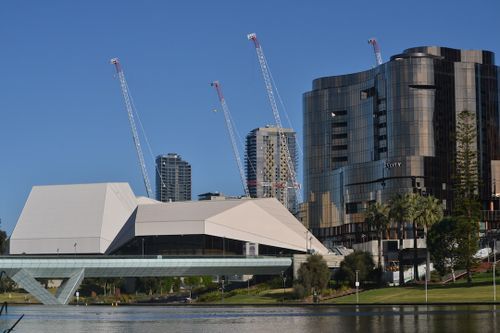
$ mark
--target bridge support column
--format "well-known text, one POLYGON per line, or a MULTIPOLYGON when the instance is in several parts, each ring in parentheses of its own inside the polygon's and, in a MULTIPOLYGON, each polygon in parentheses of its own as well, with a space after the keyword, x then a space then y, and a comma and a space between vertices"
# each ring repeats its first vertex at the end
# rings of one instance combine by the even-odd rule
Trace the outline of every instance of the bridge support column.
POLYGON ((68 304, 72 296, 76 291, 78 289, 84 278, 84 269, 80 269, 73 274, 68 280, 64 281, 58 289, 55 295, 58 301, 62 304, 68 304))
POLYGON ((53 295, 47 290, 33 277, 31 275, 27 269, 21 269, 10 276, 11 279, 37 299, 44 304, 49 305, 57 305, 61 304, 54 295, 53 295))
POLYGON ((10 278, 34 297, 42 303, 46 305, 64 305, 68 304, 72 296, 78 288, 83 280, 84 276, 84 270, 83 268, 76 271, 65 281, 61 285, 58 289, 55 295, 51 293, 40 284, 30 273, 28 269, 21 269, 13 274, 9 274, 10 278))

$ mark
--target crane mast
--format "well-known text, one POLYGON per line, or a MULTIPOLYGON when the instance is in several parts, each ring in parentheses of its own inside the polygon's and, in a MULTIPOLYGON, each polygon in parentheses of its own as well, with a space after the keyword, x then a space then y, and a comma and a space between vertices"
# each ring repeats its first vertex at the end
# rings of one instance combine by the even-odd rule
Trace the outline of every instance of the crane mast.
POLYGON ((133 113, 133 108, 128 87, 125 76, 118 58, 114 58, 110 60, 110 61, 115 67, 120 83, 122 94, 124 99, 125 105, 127 111, 132 133, 133 139, 136 149, 142 174, 148 197, 153 197, 153 193, 151 185, 149 179, 144 158, 138 134, 133 113))
MULTIPOLYGON (((271 105, 272 110, 275 120, 279 135, 281 146, 284 150, 287 167, 288 179, 291 182, 290 187, 287 183, 284 187, 285 198, 287 197, 288 187, 294 188, 296 193, 295 200, 295 205, 301 196, 300 193, 300 187, 297 180, 294 164, 291 157, 286 136, 284 132, 280 117, 279 112, 274 94, 274 91, 271 77, 264 53, 255 33, 251 33, 247 35, 248 40, 253 41, 256 51, 261 70, 265 84, 269 101, 271 105)), ((285 201, 285 206, 288 206, 288 200, 285 201)))
POLYGON ((374 51, 376 63, 377 66, 382 65, 383 62, 382 59, 380 47, 376 39, 374 38, 372 38, 368 40, 368 43, 372 45, 374 51))
POLYGON ((226 125, 230 138, 233 150, 233 151, 239 171, 246 198, 247 197, 251 197, 249 191, 245 177, 243 168, 235 138, 233 126, 230 117, 230 112, 222 92, 222 89, 219 81, 213 81, 211 84, 216 90, 224 115, 226 125))

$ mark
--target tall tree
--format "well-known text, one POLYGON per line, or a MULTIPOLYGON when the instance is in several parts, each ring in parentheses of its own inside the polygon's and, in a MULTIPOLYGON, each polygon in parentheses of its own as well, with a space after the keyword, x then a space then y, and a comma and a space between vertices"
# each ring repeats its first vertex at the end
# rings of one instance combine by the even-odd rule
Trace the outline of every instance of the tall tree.
MULTIPOLYGON (((6 254, 7 250, 7 246, 8 238, 6 233, 4 230, 0 229, 0 255, 2 255, 6 254)), ((2 220, 0 217, 0 225, 1 227, 2 220)))
POLYGON ((408 223, 413 226, 414 242, 414 273, 415 279, 418 279, 417 242, 417 228, 415 220, 418 214, 417 208, 419 195, 412 193, 407 193, 403 195, 398 195, 393 198, 390 203, 390 211, 389 215, 392 221, 396 222, 399 226, 400 244, 399 249, 400 247, 400 285, 404 284, 404 272, 401 253, 403 246, 404 223, 408 223))
MULTIPOLYGON (((442 219, 443 215, 443 211, 441 202, 433 196, 420 196, 417 201, 417 214, 415 219, 416 225, 424 228, 424 234, 426 238, 426 244, 428 237, 428 231, 431 226, 442 219)), ((426 246, 426 280, 429 281, 430 279, 430 254, 427 244, 426 246)))
POLYGON ((404 229, 404 225, 406 218, 406 211, 407 203, 405 200, 403 195, 399 194, 392 198, 389 204, 390 209, 389 213, 389 217, 392 223, 396 224, 399 241, 399 285, 404 285, 404 268, 401 251, 403 247, 404 229))
POLYGON ((369 225, 370 229, 375 231, 377 235, 378 251, 378 266, 381 275, 383 274, 382 255, 382 246, 383 232, 386 231, 390 221, 389 218, 389 208, 386 204, 378 203, 372 203, 365 212, 365 222, 369 225))
POLYGON ((457 205, 462 206, 462 201, 472 199, 477 201, 479 184, 478 171, 477 142, 476 122, 475 115, 471 112, 466 110, 459 113, 458 118, 456 132, 456 145, 455 174, 455 190, 457 198, 457 205))
POLYGON ((473 257, 477 250, 478 246, 478 236, 481 207, 478 198, 479 179, 478 174, 477 139, 475 114, 466 110, 459 113, 457 121, 456 138, 455 180, 455 191, 454 214, 457 220, 461 238, 459 244, 459 251, 461 255, 461 259, 467 272, 467 280, 470 285, 472 281, 471 269, 474 262, 473 257))

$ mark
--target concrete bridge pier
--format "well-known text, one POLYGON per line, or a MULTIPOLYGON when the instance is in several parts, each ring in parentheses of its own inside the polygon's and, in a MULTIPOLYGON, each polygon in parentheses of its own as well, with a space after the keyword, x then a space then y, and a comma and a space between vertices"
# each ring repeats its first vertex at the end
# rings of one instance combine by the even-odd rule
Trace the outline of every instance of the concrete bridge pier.
POLYGON ((69 276, 62 276, 64 280, 57 290, 55 296, 51 293, 40 284, 33 276, 28 269, 20 269, 14 272, 7 273, 8 276, 19 286, 24 289, 42 303, 48 305, 67 305, 71 299, 72 295, 77 291, 84 278, 84 268, 76 270, 69 276))

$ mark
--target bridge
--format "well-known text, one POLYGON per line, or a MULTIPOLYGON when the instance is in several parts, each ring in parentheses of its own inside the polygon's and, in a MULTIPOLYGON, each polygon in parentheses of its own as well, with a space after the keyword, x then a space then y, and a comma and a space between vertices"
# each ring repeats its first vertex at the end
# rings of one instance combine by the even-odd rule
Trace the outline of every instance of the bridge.
POLYGON ((242 256, 196 257, 166 257, 162 256, 132 257, 104 256, 31 256, 5 256, 0 258, 0 271, 4 271, 10 278, 42 303, 49 305, 63 305, 68 304, 74 294, 78 289, 84 278, 139 277, 184 276, 223 275, 278 275, 292 266, 293 259, 289 257, 265 257, 261 256, 251 257, 242 256), (63 279, 62 283, 54 295, 37 282, 36 278, 63 279))

